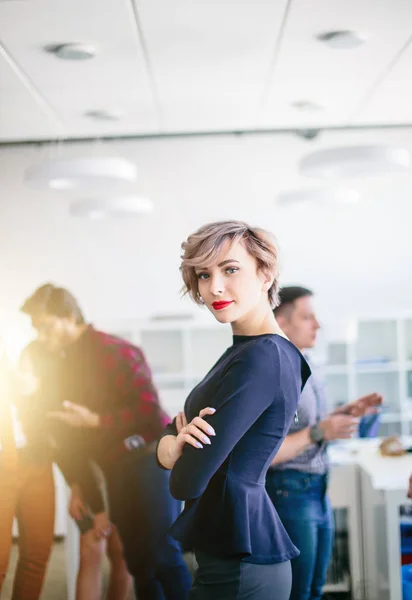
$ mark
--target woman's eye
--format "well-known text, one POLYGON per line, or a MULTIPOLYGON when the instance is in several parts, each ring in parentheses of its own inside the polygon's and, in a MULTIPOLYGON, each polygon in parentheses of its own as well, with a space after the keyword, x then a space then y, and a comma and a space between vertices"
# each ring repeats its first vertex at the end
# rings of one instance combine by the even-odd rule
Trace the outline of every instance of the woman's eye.
POLYGON ((238 271, 238 268, 234 267, 230 267, 225 271, 229 274, 232 274, 238 271))
POLYGON ((210 276, 206 273, 201 273, 197 274, 197 276, 198 279, 203 279, 203 280, 208 278, 210 276))

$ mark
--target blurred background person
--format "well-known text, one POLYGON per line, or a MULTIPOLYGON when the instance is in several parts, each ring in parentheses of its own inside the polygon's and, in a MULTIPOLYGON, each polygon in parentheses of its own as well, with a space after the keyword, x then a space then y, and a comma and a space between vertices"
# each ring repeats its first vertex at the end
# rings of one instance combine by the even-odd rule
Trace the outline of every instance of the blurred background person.
MULTIPOLYGON (((302 393, 297 412, 297 418, 267 473, 266 488, 281 519, 293 542, 300 551, 300 555, 292 560, 292 585, 291 600, 320 600, 333 548, 334 534, 334 522, 332 509, 327 493, 329 466, 327 451, 328 441, 351 438, 357 431, 360 417, 381 404, 382 398, 379 394, 373 393, 343 406, 328 415, 325 389, 322 380, 312 367, 312 373, 302 393)), ((298 286, 289 286, 280 289, 280 304, 274 311, 278 325, 287 336, 302 352, 315 346, 319 325, 312 303, 312 290, 298 286)))
POLYGON ((76 600, 100 600, 102 593, 102 572, 104 555, 107 554, 110 565, 107 600, 126 600, 131 584, 131 577, 128 572, 119 535, 116 528, 112 526, 104 535, 94 527, 94 514, 105 513, 105 501, 102 489, 103 484, 95 468, 87 456, 83 454, 82 439, 77 440, 73 445, 73 432, 68 426, 51 424, 46 415, 48 411, 60 407, 61 366, 64 355, 50 351, 44 341, 40 320, 52 292, 57 287, 48 283, 38 288, 24 303, 21 310, 30 317, 34 329, 39 332, 38 338, 29 343, 22 352, 21 360, 26 366, 26 375, 29 371, 32 377, 38 381, 35 392, 26 404, 25 411, 27 426, 32 440, 57 464, 71 489, 69 508, 70 516, 75 520, 80 532, 80 556, 76 587, 76 600))
POLYGON ((0 349, 0 540, 0 593, 7 571, 11 551, 13 519, 17 518, 18 530, 18 561, 13 584, 12 600, 36 600, 40 598, 47 566, 53 543, 54 532, 55 492, 51 461, 44 447, 38 446, 32 438, 25 434, 22 424, 25 420, 24 408, 27 398, 36 391, 36 382, 25 369, 24 359, 17 374, 9 362, 3 349, 0 349))
POLYGON ((58 377, 54 396, 49 404, 49 418, 66 425, 64 436, 58 435, 53 436, 65 456, 74 448, 80 449, 84 465, 89 459, 95 461, 104 474, 107 487, 111 519, 97 497, 90 489, 91 475, 82 478, 81 492, 94 513, 93 526, 98 535, 109 536, 113 522, 119 532, 128 569, 133 577, 136 594, 140 600, 184 600, 190 588, 191 579, 182 555, 180 545, 166 533, 180 512, 181 503, 173 499, 169 491, 169 474, 156 465, 155 450, 157 440, 169 419, 160 406, 157 394, 152 382, 150 370, 140 349, 123 340, 99 331, 86 323, 77 301, 70 292, 62 288, 53 288, 43 311, 35 318, 40 340, 48 350, 61 358, 57 370, 48 373, 47 378, 58 377))
MULTIPOLYGON (((77 453, 75 445, 69 453, 63 451, 56 443, 56 437, 68 436, 63 427, 56 433, 56 427, 51 428, 46 416, 47 411, 56 407, 55 403, 59 393, 59 367, 62 357, 55 353, 49 351, 41 339, 37 338, 29 343, 23 350, 20 362, 25 365, 25 375, 39 382, 32 389, 34 393, 27 399, 24 411, 26 426, 33 444, 41 447, 42 454, 46 455, 58 465, 72 491, 69 507, 70 516, 74 519, 80 529, 80 557, 76 588, 76 600, 100 600, 102 593, 102 571, 104 555, 108 556, 110 567, 107 600, 126 600, 131 584, 131 577, 127 570, 120 538, 116 528, 111 528, 109 535, 103 536, 94 530, 91 508, 87 506, 77 481, 81 481, 97 500, 98 509, 104 506, 103 494, 95 471, 89 461, 77 453)), ((51 292, 56 287, 52 284, 47 283, 38 288, 24 303, 20 310, 30 317, 33 328, 38 331, 38 318, 43 312, 51 292)))

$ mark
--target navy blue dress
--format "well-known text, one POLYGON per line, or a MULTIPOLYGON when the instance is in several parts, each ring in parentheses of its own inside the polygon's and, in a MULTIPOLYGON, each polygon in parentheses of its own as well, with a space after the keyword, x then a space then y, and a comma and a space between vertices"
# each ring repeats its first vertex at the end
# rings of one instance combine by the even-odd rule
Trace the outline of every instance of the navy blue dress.
MULTIPOLYGON (((206 376, 193 390, 187 399, 184 410, 188 421, 199 415, 201 408, 212 407, 216 409, 215 414, 205 417, 215 430, 216 436, 211 438, 211 444, 198 449, 186 444, 171 473, 170 488, 174 497, 185 501, 185 508, 170 531, 186 550, 193 549, 214 556, 237 558, 242 561, 263 565, 284 562, 300 554, 290 540, 265 489, 266 472, 288 431, 295 413, 302 388, 310 374, 309 366, 297 348, 282 336, 271 334, 255 336, 234 336, 233 343, 206 376)), ((162 435, 177 435, 175 421, 165 429, 162 435)))

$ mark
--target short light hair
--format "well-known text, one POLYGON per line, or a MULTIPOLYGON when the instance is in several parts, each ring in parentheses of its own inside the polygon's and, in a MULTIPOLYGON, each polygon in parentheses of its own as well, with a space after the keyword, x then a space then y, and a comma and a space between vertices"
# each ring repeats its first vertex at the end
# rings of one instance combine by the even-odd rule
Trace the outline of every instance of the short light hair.
POLYGON ((252 227, 242 221, 219 221, 206 224, 188 237, 182 244, 182 260, 180 268, 184 284, 182 294, 189 294, 196 303, 201 305, 202 301, 199 294, 198 281, 195 269, 201 267, 207 267, 214 263, 226 241, 233 243, 241 241, 249 254, 255 258, 259 269, 270 273, 274 278, 273 284, 268 291, 269 304, 274 308, 279 304, 278 293, 278 280, 279 276, 278 265, 278 250, 275 238, 271 233, 260 228, 252 227))

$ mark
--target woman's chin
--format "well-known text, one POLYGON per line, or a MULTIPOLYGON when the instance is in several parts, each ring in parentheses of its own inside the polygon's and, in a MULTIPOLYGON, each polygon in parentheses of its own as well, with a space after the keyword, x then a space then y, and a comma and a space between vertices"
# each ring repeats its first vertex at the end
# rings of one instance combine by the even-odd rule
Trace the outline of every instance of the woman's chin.
POLYGON ((213 311, 214 316, 218 322, 223 324, 227 323, 231 323, 234 319, 233 314, 231 314, 227 311, 222 310, 224 311, 213 311))

